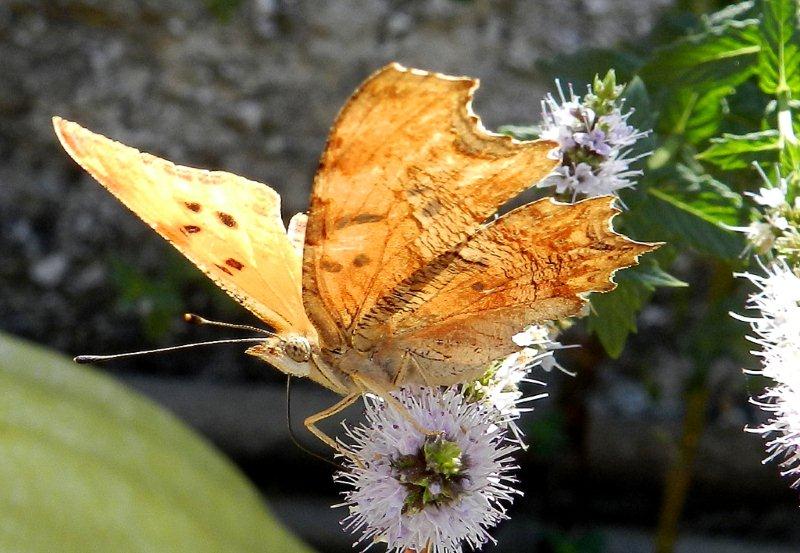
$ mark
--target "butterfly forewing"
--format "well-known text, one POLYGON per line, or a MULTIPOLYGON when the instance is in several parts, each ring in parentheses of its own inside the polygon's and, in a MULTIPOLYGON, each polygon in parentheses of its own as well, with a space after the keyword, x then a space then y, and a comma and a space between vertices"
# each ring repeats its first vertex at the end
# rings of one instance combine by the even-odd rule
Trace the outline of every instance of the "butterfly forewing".
MULTIPOLYGON (((323 340, 330 346, 349 345, 354 331, 359 325, 378 322, 390 314, 373 309, 381 298, 391 295, 396 286, 422 267, 472 234, 498 207, 550 172, 556 163, 544 155, 555 145, 549 142, 517 142, 511 138, 487 133, 469 107, 476 80, 405 69, 393 63, 369 78, 344 107, 333 127, 314 182, 303 260, 304 303, 323 340)), ((355 344, 366 349, 370 344, 355 344)))
POLYGON ((226 172, 213 172, 176 165, 91 132, 74 123, 55 117, 54 124, 61 143, 73 158, 138 216, 165 238, 234 298, 260 318, 280 332, 296 332, 313 337, 314 330, 304 312, 301 296, 300 255, 289 242, 281 219, 279 195, 267 186, 226 172))
POLYGON ((387 310, 393 313, 385 323, 386 328, 363 329, 376 337, 387 334, 386 342, 376 348, 378 355, 389 360, 410 353, 430 384, 447 385, 478 377, 489 363, 519 349, 510 338, 528 325, 576 315, 584 304, 588 293, 609 291, 616 285, 610 279, 616 270, 635 264, 638 256, 653 249, 653 245, 636 243, 612 231, 610 220, 616 212, 609 197, 601 197, 569 205, 545 199, 516 209, 481 229, 463 245, 434 262, 399 287, 387 310))

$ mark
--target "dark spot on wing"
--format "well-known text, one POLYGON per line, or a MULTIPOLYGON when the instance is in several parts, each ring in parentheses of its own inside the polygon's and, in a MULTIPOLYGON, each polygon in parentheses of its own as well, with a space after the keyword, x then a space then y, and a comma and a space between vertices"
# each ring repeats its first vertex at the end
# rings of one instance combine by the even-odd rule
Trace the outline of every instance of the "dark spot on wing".
POLYGON ((225 273, 232 276, 233 274, 228 268, 223 265, 217 264, 215 264, 216 267, 225 273))
POLYGON ((422 209, 423 213, 428 217, 432 217, 438 214, 441 208, 441 204, 438 200, 434 198, 427 202, 422 209))
POLYGON ((237 260, 233 258, 228 258, 225 262, 228 266, 233 268, 237 270, 242 270, 244 266, 242 263, 237 260))
POLYGON ((196 213, 200 212, 201 210, 201 206, 199 203, 195 202, 184 202, 184 204, 186 208, 196 213))
POLYGON ((370 259, 367 255, 363 254, 358 254, 353 260, 352 262, 354 266, 358 267, 362 267, 370 263, 370 259))
POLYGON ((476 282, 471 285, 472 289, 476 291, 483 291, 485 288, 484 284, 480 282, 476 282))
POLYGON ((341 271, 343 267, 340 263, 327 259, 323 259, 320 264, 321 268, 326 271, 335 273, 341 271))
POLYGON ((200 232, 201 228, 199 226, 193 225, 185 225, 184 227, 183 225, 183 230, 187 233, 191 234, 200 232))
POLYGON ((220 211, 216 213, 218 217, 221 222, 228 227, 235 228, 237 224, 236 220, 229 214, 220 211))
POLYGON ((353 219, 354 224, 362 224, 367 223, 378 222, 384 220, 385 216, 378 214, 371 214, 365 213, 367 214, 360 214, 353 219))
POLYGON ((385 216, 378 214, 372 214, 367 213, 363 214, 360 214, 354 217, 341 217, 335 221, 334 226, 337 229, 341 229, 351 225, 378 222, 384 220, 385 216))

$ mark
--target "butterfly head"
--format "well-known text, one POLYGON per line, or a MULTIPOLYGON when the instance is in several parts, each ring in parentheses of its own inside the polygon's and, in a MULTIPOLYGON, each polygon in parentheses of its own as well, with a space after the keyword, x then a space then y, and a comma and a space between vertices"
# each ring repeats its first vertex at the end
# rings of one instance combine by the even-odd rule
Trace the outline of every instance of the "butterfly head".
POLYGON ((267 338, 261 343, 248 349, 246 352, 272 365, 280 371, 293 376, 304 377, 309 377, 311 370, 312 345, 308 337, 294 334, 291 335, 273 336, 267 338))

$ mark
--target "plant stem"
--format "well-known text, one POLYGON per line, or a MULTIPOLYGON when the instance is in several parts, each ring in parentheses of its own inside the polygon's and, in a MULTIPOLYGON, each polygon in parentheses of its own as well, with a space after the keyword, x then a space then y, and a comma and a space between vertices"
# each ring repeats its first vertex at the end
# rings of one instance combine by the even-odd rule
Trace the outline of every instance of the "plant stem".
POLYGON ((708 400, 708 392, 705 386, 701 385, 690 388, 686 397, 686 409, 683 423, 681 440, 678 453, 667 474, 665 488, 655 541, 655 553, 673 553, 677 538, 680 519, 692 478, 698 445, 706 423, 708 400))
POLYGON ((781 138, 790 144, 795 145, 799 142, 794 133, 792 119, 792 115, 790 105, 790 95, 788 91, 784 91, 777 94, 778 113, 777 118, 778 128, 781 138))

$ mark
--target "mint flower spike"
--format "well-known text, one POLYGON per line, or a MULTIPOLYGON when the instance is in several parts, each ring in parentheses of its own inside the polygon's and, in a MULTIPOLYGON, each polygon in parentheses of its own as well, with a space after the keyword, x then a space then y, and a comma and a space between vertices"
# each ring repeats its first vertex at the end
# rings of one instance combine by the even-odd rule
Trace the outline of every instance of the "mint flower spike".
POLYGON ((560 330, 555 324, 532 325, 512 337, 513 342, 522 349, 491 365, 479 379, 462 386, 462 392, 468 402, 481 402, 493 417, 496 425, 507 430, 512 440, 519 444, 522 449, 527 449, 522 431, 517 422, 522 413, 534 410, 528 404, 548 396, 545 392, 526 396, 521 386, 526 383, 545 387, 545 382, 530 378, 530 374, 538 367, 548 372, 554 368, 574 376, 558 363, 554 355, 554 351, 571 347, 563 345, 554 339, 560 330))
POLYGON ((503 429, 494 424, 492 414, 481 404, 468 402, 457 387, 445 388, 412 387, 393 392, 393 396, 408 409, 408 414, 432 434, 423 434, 407 418, 381 399, 374 397, 366 397, 366 423, 352 427, 345 427, 349 449, 362 460, 360 466, 347 457, 342 458, 346 471, 337 473, 335 479, 349 487, 340 506, 348 506, 349 514, 343 521, 344 529, 361 534, 355 545, 369 546, 376 542, 385 542, 389 553, 399 553, 408 550, 433 553, 461 553, 465 548, 473 550, 492 540, 488 530, 507 517, 506 508, 519 492, 512 486, 517 482, 512 473, 517 468, 511 456, 519 447, 506 439, 503 429))
POLYGON ((758 207, 759 217, 747 226, 730 226, 726 228, 744 233, 749 241, 743 255, 752 251, 759 255, 770 257, 774 255, 785 259, 791 267, 800 265, 800 199, 790 191, 790 183, 794 177, 793 173, 783 178, 777 169, 775 178, 771 180, 757 163, 752 163, 763 182, 757 193, 745 192, 758 207))
POLYGON ((629 169, 632 163, 650 154, 649 152, 632 157, 633 144, 651 132, 638 130, 626 122, 634 110, 622 111, 624 100, 620 96, 624 87, 616 84, 615 72, 611 69, 602 80, 597 75, 583 98, 575 94, 570 83, 566 96, 559 80, 555 80, 558 93, 558 99, 549 93, 542 102, 542 131, 540 137, 555 141, 559 146, 550 154, 562 164, 538 186, 545 187, 554 186, 556 195, 570 201, 602 195, 618 195, 618 191, 634 185, 634 179, 643 172, 629 169))
POLYGON ((749 279, 758 289, 747 299, 747 308, 756 311, 754 316, 730 315, 749 324, 754 335, 747 337, 760 348, 753 353, 761 359, 761 368, 750 372, 769 378, 774 384, 766 389, 760 397, 750 400, 769 414, 769 420, 759 427, 747 429, 770 439, 766 442, 767 460, 781 459, 782 473, 795 479, 793 486, 800 487, 800 373, 798 369, 800 361, 800 276, 780 257, 764 268, 765 276, 746 273, 738 275, 749 279))

